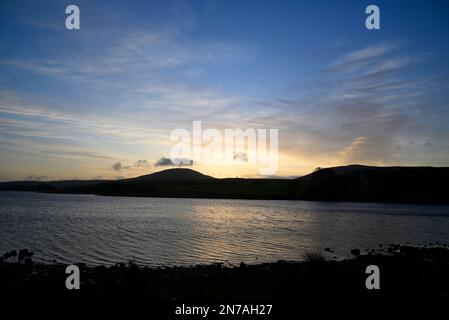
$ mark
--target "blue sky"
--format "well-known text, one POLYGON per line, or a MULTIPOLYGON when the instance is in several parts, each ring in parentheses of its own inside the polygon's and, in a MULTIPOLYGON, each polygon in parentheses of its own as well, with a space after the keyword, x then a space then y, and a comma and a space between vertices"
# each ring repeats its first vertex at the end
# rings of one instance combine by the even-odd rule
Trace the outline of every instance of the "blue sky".
MULTIPOLYGON (((318 167, 358 163, 377 165, 449 165, 449 2, 445 1, 67 1, 1 1, 0 17, 0 180, 96 178, 129 177, 163 169, 155 164, 160 158, 168 156, 172 145, 168 135, 175 128, 191 128, 193 120, 201 120, 206 128, 278 128, 279 134, 280 162, 278 176, 291 176, 304 174, 318 167), (381 12, 381 31, 365 29, 365 6, 377 4, 381 12), (81 30, 65 29, 65 6, 77 4, 81 12, 81 30)), ((256 172, 250 168, 218 167, 196 165, 194 169, 217 176, 256 176, 256 172)))

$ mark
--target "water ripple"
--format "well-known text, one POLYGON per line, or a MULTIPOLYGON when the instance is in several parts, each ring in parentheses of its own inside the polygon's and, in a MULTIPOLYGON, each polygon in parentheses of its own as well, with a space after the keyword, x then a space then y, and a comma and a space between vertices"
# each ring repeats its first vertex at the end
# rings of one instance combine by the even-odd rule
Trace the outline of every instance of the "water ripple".
POLYGON ((346 203, 323 203, 317 202, 183 199, 102 197, 11 192, 0 192, 0 248, 3 252, 14 249, 27 248, 34 250, 36 261, 50 262, 54 260, 64 263, 84 262, 90 264, 111 264, 135 259, 137 263, 149 265, 189 265, 201 263, 223 262, 238 264, 241 260, 250 263, 270 261, 302 259, 306 252, 321 251, 326 247, 332 248, 337 256, 344 257, 348 255, 351 248, 375 248, 380 243, 406 243, 425 244, 438 241, 443 243, 449 239, 449 206, 402 205, 346 203))

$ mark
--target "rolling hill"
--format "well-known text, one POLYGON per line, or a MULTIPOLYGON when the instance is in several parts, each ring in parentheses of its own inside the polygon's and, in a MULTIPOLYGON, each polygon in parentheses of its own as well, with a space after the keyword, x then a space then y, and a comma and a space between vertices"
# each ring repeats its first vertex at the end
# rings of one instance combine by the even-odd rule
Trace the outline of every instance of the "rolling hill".
POLYGON ((308 175, 295 179, 290 190, 294 198, 313 200, 356 201, 408 202, 412 203, 421 202, 449 202, 449 188, 445 187, 449 179, 449 167, 380 167, 356 165, 345 166, 322 169, 308 175))
POLYGON ((123 179, 129 181, 174 181, 197 180, 205 180, 216 179, 212 177, 191 169, 181 168, 172 168, 174 169, 169 169, 137 177, 129 179, 123 179))

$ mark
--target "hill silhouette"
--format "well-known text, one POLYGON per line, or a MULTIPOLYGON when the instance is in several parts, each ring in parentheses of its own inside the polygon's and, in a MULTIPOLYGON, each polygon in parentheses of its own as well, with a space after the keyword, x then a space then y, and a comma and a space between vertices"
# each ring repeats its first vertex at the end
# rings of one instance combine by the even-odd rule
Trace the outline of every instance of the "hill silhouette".
POLYGON ((178 181, 193 180, 197 180, 216 179, 212 177, 191 169, 181 168, 171 168, 173 169, 168 169, 161 171, 129 179, 123 179, 129 181, 178 181))
POLYGON ((297 198, 312 200, 364 201, 401 202, 449 202, 449 190, 446 186, 449 176, 449 168, 443 167, 439 168, 433 167, 381 167, 357 165, 344 166, 320 169, 310 174, 296 179, 292 185, 291 193, 297 198))
POLYGON ((182 197, 201 198, 267 199, 311 200, 324 201, 357 201, 380 202, 425 203, 449 203, 449 189, 446 185, 449 180, 449 167, 380 167, 357 165, 344 166, 319 169, 312 173, 296 179, 253 179, 231 178, 220 179, 205 175, 195 170, 182 168, 170 169, 134 178, 118 180, 88 180, 58 181, 43 182, 23 181, 0 183, 0 190, 32 191, 41 192, 92 194, 114 196, 182 197))

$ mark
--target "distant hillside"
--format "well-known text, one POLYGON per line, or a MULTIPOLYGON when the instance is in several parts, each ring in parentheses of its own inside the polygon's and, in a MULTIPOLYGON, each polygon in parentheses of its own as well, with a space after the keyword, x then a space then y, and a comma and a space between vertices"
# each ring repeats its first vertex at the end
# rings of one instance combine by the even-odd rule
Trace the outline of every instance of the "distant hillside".
POLYGON ((0 190, 32 191, 54 193, 76 193, 115 196, 181 197, 206 198, 267 199, 313 200, 322 201, 360 201, 383 202, 426 203, 449 203, 449 189, 446 185, 449 180, 449 168, 419 167, 376 167, 357 165, 346 166, 321 169, 308 175, 294 179, 239 179, 235 178, 219 179, 211 177, 190 169, 170 169, 130 179, 94 181, 68 181, 36 182, 28 181, 0 183, 0 190))
POLYGON ((324 172, 331 171, 336 175, 343 175, 356 172, 358 171, 362 171, 368 169, 374 169, 378 168, 380 169, 384 169, 387 167, 378 167, 354 164, 352 165, 343 166, 324 168, 317 168, 316 171, 304 176, 296 178, 297 179, 301 179, 303 180, 308 179, 315 176, 320 175, 324 172))
POLYGON ((51 181, 47 182, 39 181, 18 181, 6 182, 0 183, 0 190, 19 191, 31 191, 44 192, 56 190, 62 190, 68 188, 88 186, 98 184, 109 180, 61 180, 59 181, 51 181))
POLYGON ((364 201, 405 202, 449 202, 449 192, 447 186, 449 179, 449 168, 421 167, 379 167, 356 165, 336 167, 322 169, 308 175, 295 179, 290 191, 296 198, 312 200, 364 201))
POLYGON ((169 169, 157 172, 151 174, 145 175, 130 179, 125 179, 128 181, 178 181, 193 180, 197 180, 216 179, 212 177, 201 173, 191 169, 179 168, 172 168, 174 169, 169 169))

